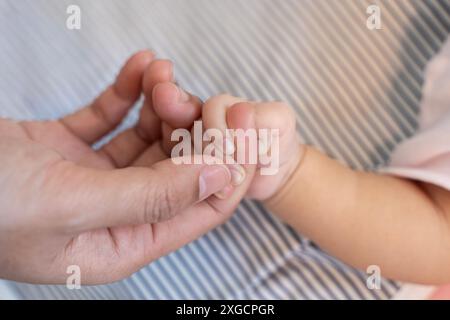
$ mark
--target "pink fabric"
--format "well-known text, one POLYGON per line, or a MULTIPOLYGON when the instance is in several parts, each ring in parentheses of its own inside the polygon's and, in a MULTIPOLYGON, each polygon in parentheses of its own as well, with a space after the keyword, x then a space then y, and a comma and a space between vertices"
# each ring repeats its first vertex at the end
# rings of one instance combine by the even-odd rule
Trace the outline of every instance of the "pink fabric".
POLYGON ((388 167, 382 170, 383 172, 435 184, 450 190, 450 39, 448 39, 438 55, 431 60, 426 69, 425 82, 423 90, 423 95, 419 120, 419 126, 417 134, 397 146, 392 155, 388 167))
POLYGON ((431 295, 430 299, 433 300, 450 300, 450 285, 446 285, 439 288, 431 295))
MULTIPOLYGON (((400 144, 394 151, 388 167, 382 170, 383 172, 435 184, 450 190, 450 37, 439 53, 427 66, 419 122, 419 128, 417 134, 400 144)), ((450 284, 439 288, 428 298, 450 300, 450 284)))

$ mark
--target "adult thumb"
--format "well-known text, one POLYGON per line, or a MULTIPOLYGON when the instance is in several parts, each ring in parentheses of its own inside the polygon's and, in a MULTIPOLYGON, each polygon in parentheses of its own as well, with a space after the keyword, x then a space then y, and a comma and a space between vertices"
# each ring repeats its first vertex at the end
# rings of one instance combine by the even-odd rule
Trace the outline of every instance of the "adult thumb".
POLYGON ((175 162, 171 159, 164 160, 149 168, 140 168, 136 167, 112 170, 98 170, 71 165, 66 169, 64 187, 58 191, 58 211, 63 212, 60 216, 66 226, 77 231, 83 231, 99 228, 126 225, 135 225, 159 222, 170 219, 185 209, 205 199, 223 189, 231 183, 239 183, 239 175, 244 171, 239 165, 205 164, 176 164, 176 163, 195 163, 191 157, 190 162, 188 158, 175 162))

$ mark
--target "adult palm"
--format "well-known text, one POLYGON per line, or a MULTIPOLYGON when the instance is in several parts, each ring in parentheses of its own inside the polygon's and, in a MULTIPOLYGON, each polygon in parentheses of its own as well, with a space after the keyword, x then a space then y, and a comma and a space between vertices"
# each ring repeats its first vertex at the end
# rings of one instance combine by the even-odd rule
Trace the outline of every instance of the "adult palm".
MULTIPOLYGON (((72 265, 80 266, 82 284, 94 284, 110 282, 126 277, 148 263, 193 240, 228 218, 243 195, 254 168, 246 167, 248 177, 225 202, 209 196, 230 184, 231 175, 227 167, 200 165, 175 165, 167 156, 162 147, 165 143, 164 124, 153 111, 153 89, 159 83, 173 81, 172 65, 169 61, 154 60, 152 52, 142 51, 131 57, 122 69, 115 82, 109 87, 90 105, 78 112, 56 121, 34 122, 16 122, 0 118, 0 253, 0 277, 15 280, 37 283, 65 283, 67 276, 67 268, 72 265), (137 125, 121 133, 97 151, 91 145, 112 131, 122 120, 143 92, 145 97, 137 125), (201 190, 206 178, 209 190, 201 190)), ((199 103, 196 98, 189 96, 189 103, 199 103)))

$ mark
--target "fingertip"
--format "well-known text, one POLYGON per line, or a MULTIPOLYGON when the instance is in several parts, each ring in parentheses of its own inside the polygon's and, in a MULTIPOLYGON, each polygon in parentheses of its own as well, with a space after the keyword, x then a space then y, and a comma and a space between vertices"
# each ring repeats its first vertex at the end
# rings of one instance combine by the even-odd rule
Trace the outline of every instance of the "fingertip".
POLYGON ((146 49, 142 50, 141 50, 132 55, 129 61, 132 61, 136 63, 146 65, 146 66, 150 64, 150 63, 153 59, 155 57, 155 53, 153 51, 146 49))
POLYGON ((155 85, 153 89, 152 96, 152 102, 153 108, 155 112, 162 120, 166 122, 171 126, 176 127, 176 121, 174 121, 178 112, 178 105, 177 101, 179 95, 177 87, 173 83, 168 82, 164 83, 160 83, 155 85))
POLYGON ((142 81, 146 68, 150 65, 153 58, 153 53, 149 51, 145 50, 136 53, 129 58, 122 68, 117 77, 114 86, 116 92, 121 99, 129 101, 138 99, 141 93, 142 87, 142 81))
POLYGON ((174 81, 173 70, 173 63, 169 60, 158 59, 152 61, 145 71, 143 82, 143 89, 145 94, 149 97, 151 97, 154 87, 159 83, 172 82, 174 81))
POLYGON ((170 82, 164 83, 159 83, 154 86, 152 94, 153 103, 155 110, 160 116, 164 116, 167 112, 166 112, 168 108, 177 103, 179 97, 179 93, 178 88, 174 84, 170 82))
POLYGON ((191 127, 194 121, 200 116, 201 110, 201 104, 198 98, 192 96, 171 82, 157 84, 154 86, 152 97, 153 106, 155 111, 161 119, 168 123, 172 128, 187 128, 191 127))
POLYGON ((227 122, 229 128, 235 128, 246 129, 255 128, 255 107, 253 103, 247 102, 239 102, 229 107, 226 114, 227 122))
POLYGON ((136 53, 129 58, 125 64, 123 69, 122 70, 122 71, 130 73, 139 73, 141 77, 142 77, 145 71, 152 61, 154 56, 154 53, 150 51, 146 50, 143 50, 136 53))

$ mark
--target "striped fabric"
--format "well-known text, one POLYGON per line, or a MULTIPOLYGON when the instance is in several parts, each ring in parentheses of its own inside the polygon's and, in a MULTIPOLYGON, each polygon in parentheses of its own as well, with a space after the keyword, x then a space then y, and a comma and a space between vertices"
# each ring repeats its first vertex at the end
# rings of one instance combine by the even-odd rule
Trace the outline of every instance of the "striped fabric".
MULTIPOLYGON (((0 116, 24 119, 49 119, 66 114, 87 103, 111 81, 123 61, 133 52, 143 48, 152 48, 162 57, 175 61, 177 81, 185 88, 204 98, 223 92, 258 100, 282 100, 290 103, 297 112, 299 132, 304 140, 354 168, 372 170, 384 165, 395 145, 415 133, 424 69, 427 62, 438 50, 450 31, 450 1, 272 0, 95 0, 0 0, 0 116), (82 30, 70 31, 65 28, 66 9, 69 4, 78 4, 82 11, 82 30), (366 27, 366 8, 374 2, 381 7, 382 29, 371 31, 366 27)), ((389 299, 403 284, 388 280, 382 280, 381 290, 369 290, 366 286, 366 273, 351 268, 323 252, 311 242, 278 221, 257 202, 244 201, 231 220, 195 242, 144 268, 129 278, 115 284, 70 290, 62 286, 13 285, 19 295, 27 299, 120 299, 206 299, 389 299)), ((137 114, 135 109, 121 128, 132 125, 137 114)))

